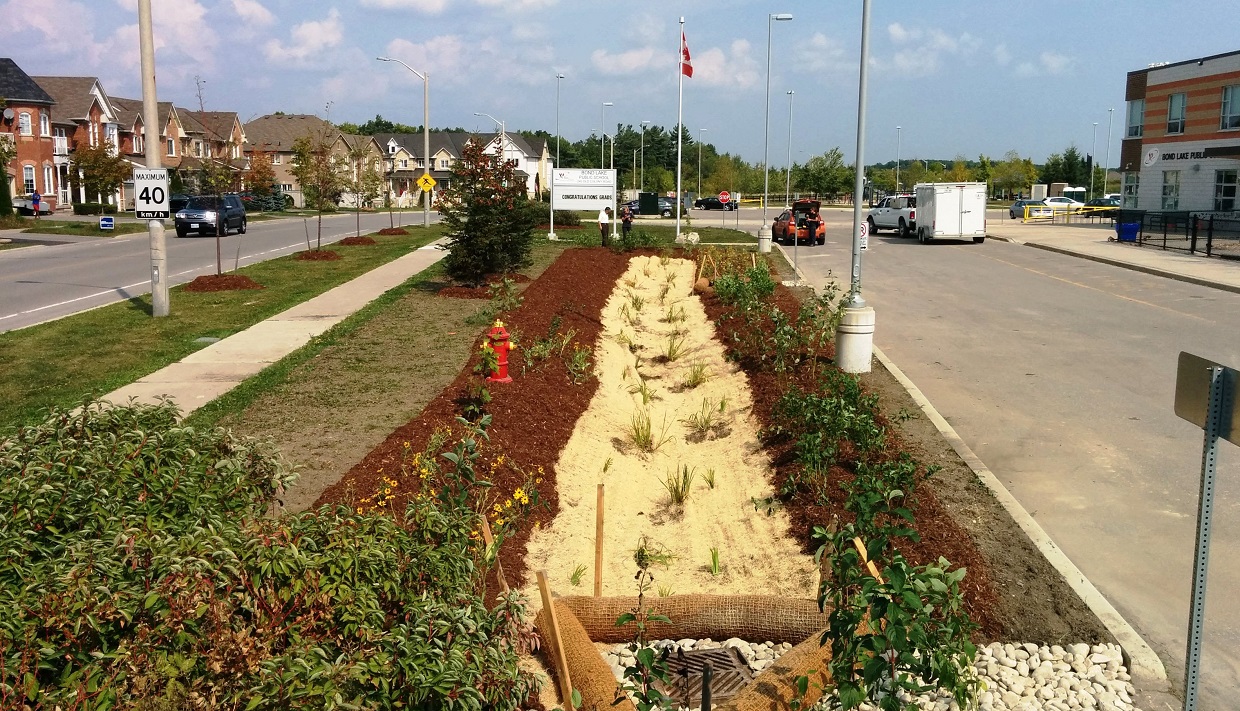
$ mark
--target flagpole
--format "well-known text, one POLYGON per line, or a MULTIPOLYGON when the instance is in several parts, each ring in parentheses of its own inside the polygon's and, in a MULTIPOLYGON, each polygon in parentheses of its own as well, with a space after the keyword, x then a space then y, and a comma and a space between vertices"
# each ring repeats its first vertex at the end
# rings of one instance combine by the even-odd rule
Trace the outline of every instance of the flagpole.
POLYGON ((683 91, 685 38, 684 33, 684 17, 682 16, 679 21, 682 36, 680 45, 678 47, 678 64, 677 68, 678 82, 678 108, 677 131, 677 167, 676 190, 676 234, 675 239, 678 244, 681 240, 681 213, 683 202, 681 189, 682 185, 682 153, 683 91))

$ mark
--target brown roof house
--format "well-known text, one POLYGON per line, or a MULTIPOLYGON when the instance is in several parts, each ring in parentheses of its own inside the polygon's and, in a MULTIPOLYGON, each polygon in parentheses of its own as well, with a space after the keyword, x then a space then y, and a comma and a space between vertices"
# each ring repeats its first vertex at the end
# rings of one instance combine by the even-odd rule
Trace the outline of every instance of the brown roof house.
POLYGON ((37 190, 49 205, 58 206, 63 195, 55 168, 54 141, 52 131, 52 110, 56 100, 9 58, 0 58, 0 99, 3 103, 3 109, 0 113, 0 141, 13 144, 16 149, 16 158, 1 167, 12 197, 21 200, 37 190))
POLYGON ((323 140, 333 146, 333 150, 343 156, 347 150, 339 139, 341 133, 334 125, 313 115, 298 114, 294 115, 272 114, 257 118, 245 124, 243 128, 245 139, 243 150, 248 157, 257 152, 270 154, 276 183, 280 185, 282 191, 290 196, 297 207, 305 207, 305 198, 301 187, 292 173, 293 161, 293 145, 299 138, 308 137, 314 140, 323 140))
MULTIPOLYGON (((106 142, 114 156, 121 151, 120 125, 110 98, 96 77, 38 76, 33 78, 55 101, 57 108, 52 121, 55 157, 54 162, 59 182, 63 186, 72 186, 76 181, 70 169, 73 151, 80 145, 98 146, 106 142)), ((78 202, 98 201, 122 205, 127 188, 123 187, 114 195, 86 195, 84 186, 78 184, 69 197, 78 202)))

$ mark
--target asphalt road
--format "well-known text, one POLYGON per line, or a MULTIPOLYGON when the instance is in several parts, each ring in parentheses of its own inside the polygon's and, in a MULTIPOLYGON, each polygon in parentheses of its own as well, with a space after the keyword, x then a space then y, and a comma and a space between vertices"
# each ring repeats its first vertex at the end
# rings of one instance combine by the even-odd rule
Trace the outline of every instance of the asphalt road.
MULTIPOLYGON (((27 327, 88 309, 150 293, 150 250, 146 232, 112 238, 65 238, 29 234, 15 235, 19 239, 72 240, 67 242, 0 251, 0 332, 27 327)), ((316 220, 289 219, 249 223, 247 234, 224 236, 221 251, 224 271, 229 271, 238 263, 243 266, 306 249, 307 227, 312 241, 317 238, 316 220)), ((210 237, 178 237, 169 227, 166 240, 170 286, 188 282, 198 275, 216 273, 216 240, 210 237)), ((323 217, 323 241, 324 245, 355 234, 355 215, 347 213, 323 217)), ((362 214, 361 227, 363 234, 391 225, 388 213, 362 214)), ((396 213, 398 224, 421 226, 424 218, 420 212, 396 213)), ((438 215, 431 213, 431 223, 437 222, 438 215)))
MULTIPOLYGON (((1182 685, 1203 438, 1201 430, 1175 416, 1172 410, 1177 356, 1182 349, 1235 367, 1240 365, 1240 295, 995 240, 924 245, 883 233, 871 237, 862 262, 863 297, 876 311, 875 341, 909 376, 1064 551, 1162 657, 1176 686, 1182 685)), ((1240 449, 1224 442, 1219 462, 1203 660, 1201 709, 1233 709, 1240 684, 1240 605, 1233 591, 1240 589, 1240 449)), ((826 247, 799 247, 798 262, 807 279, 819 287, 832 275, 849 274, 852 212, 823 210, 829 227, 826 247)))

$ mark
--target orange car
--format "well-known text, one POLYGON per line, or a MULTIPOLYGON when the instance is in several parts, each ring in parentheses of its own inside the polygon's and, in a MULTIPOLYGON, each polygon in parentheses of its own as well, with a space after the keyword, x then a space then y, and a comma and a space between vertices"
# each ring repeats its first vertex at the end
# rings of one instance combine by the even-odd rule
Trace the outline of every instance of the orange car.
POLYGON ((812 210, 820 207, 820 202, 813 200, 799 200, 793 203, 792 209, 783 211, 775 220, 772 226, 772 237, 774 241, 786 244, 797 242, 807 241, 811 244, 825 244, 825 223, 820 217, 815 235, 810 235, 804 222, 812 210))

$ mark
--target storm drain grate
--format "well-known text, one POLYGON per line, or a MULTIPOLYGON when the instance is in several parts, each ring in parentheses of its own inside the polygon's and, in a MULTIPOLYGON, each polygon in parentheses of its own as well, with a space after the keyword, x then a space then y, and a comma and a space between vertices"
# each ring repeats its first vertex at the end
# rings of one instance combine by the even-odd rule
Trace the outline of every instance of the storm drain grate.
POLYGON ((703 680, 702 672, 708 662, 712 669, 711 691, 712 703, 726 699, 736 694, 753 679, 753 673, 739 652, 732 648, 706 649, 670 653, 667 661, 673 682, 670 688, 660 689, 680 704, 693 708, 700 706, 703 680))

